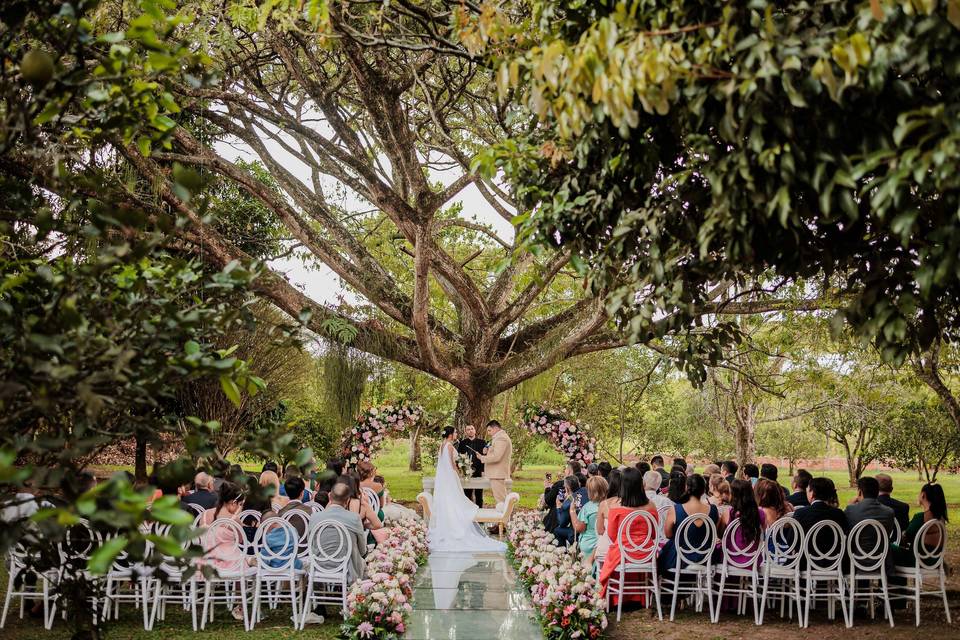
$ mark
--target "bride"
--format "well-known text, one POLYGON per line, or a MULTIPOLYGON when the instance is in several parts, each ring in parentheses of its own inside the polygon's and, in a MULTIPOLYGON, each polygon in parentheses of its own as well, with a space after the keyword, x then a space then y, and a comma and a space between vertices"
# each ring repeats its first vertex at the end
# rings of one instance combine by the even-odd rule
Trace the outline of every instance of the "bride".
POLYGON ((455 462, 455 449, 453 444, 456 438, 456 433, 453 427, 446 427, 443 432, 443 439, 438 457, 428 536, 431 553, 442 552, 504 552, 507 545, 489 537, 474 520, 479 507, 465 496, 455 462))

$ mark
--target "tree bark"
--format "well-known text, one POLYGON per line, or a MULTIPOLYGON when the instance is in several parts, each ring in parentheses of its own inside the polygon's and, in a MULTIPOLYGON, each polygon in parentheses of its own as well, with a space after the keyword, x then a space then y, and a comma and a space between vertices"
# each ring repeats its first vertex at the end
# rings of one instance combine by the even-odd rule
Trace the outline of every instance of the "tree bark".
POLYGON ((472 398, 460 391, 454 416, 454 426, 460 433, 466 425, 472 425, 476 428, 478 437, 485 437, 485 429, 491 413, 494 397, 489 394, 475 393, 472 398))
POLYGON ((135 438, 136 439, 135 462, 135 469, 134 474, 135 478, 135 482, 139 484, 146 483, 148 479, 147 468, 147 441, 143 436, 138 434, 135 438))
POLYGON ((422 466, 420 440, 421 427, 419 425, 414 429, 412 430, 409 436, 410 443, 409 452, 408 467, 410 471, 422 471, 422 466))
POLYGON ((756 455, 755 446, 755 438, 756 418, 753 405, 749 401, 745 401, 741 406, 735 408, 736 424, 736 435, 735 433, 737 462, 741 469, 745 464, 755 462, 756 455))

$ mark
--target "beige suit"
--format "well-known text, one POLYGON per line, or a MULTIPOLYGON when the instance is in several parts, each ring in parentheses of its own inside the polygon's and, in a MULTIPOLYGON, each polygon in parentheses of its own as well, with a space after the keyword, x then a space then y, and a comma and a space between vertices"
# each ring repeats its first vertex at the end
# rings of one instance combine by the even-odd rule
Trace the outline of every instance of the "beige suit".
POLYGON ((485 466, 483 476, 490 481, 491 489, 497 503, 506 502, 507 493, 505 481, 511 477, 512 457, 512 442, 508 434, 502 429, 492 438, 487 455, 478 456, 485 466))

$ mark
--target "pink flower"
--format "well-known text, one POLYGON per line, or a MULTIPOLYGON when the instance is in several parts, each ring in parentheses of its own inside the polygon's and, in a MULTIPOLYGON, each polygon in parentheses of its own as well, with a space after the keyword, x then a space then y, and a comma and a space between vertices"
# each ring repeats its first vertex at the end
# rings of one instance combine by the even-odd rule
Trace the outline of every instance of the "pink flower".
POLYGON ((374 628, 372 624, 366 621, 364 621, 358 625, 357 630, 359 635, 364 638, 368 638, 372 636, 374 631, 374 628))

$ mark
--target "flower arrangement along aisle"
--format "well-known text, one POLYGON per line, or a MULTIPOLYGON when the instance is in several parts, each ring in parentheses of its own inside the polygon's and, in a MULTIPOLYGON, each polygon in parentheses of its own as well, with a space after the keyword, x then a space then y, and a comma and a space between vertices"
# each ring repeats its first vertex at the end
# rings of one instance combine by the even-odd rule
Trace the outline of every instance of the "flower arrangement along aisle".
POLYGON ((596 639, 602 635, 607 626, 604 601, 599 595, 598 584, 589 570, 584 567, 575 548, 565 549, 556 545, 554 536, 543 529, 539 514, 532 512, 517 513, 511 521, 508 534, 509 555, 521 580, 530 590, 532 600, 546 638, 554 640, 596 639))
POLYGON ((410 602, 413 592, 413 580, 419 566, 427 561, 428 552, 426 527, 422 522, 408 519, 396 521, 391 528, 391 536, 368 556, 364 578, 354 583, 347 597, 347 617, 341 628, 342 637, 358 640, 393 640, 401 638, 405 631, 411 607, 410 602))
POLYGON ((592 463, 596 456, 596 440, 588 436, 586 428, 578 421, 572 422, 555 410, 539 405, 532 404, 526 406, 523 411, 523 421, 522 425, 527 431, 544 436, 561 452, 568 461, 575 460, 584 465, 592 463))
POLYGON ((370 461, 385 438, 392 434, 400 434, 418 423, 424 416, 423 407, 402 403, 378 407, 372 407, 361 413, 352 429, 345 433, 341 446, 342 456, 349 466, 353 467, 361 461, 370 461))

